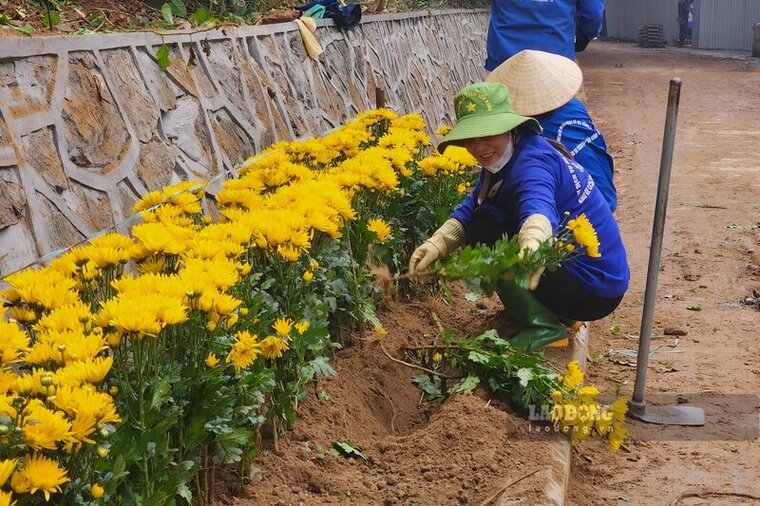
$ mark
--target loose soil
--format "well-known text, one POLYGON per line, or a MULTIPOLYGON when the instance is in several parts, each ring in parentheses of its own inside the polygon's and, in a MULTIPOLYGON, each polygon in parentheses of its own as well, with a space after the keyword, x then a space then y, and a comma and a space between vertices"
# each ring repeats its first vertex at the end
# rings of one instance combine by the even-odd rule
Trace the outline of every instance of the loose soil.
MULTIPOLYGON (((279 451, 265 449, 256 459, 249 486, 235 497, 221 497, 219 503, 239 505, 350 504, 375 505, 408 504, 479 504, 512 482, 525 477, 509 489, 509 496, 521 503, 536 503, 545 485, 546 457, 539 451, 546 443, 547 436, 528 429, 527 423, 503 404, 479 391, 474 395, 458 395, 443 404, 423 402, 422 392, 412 384, 411 378, 421 373, 388 359, 383 347, 395 358, 405 358, 403 348, 431 344, 442 327, 456 329, 457 337, 468 338, 495 327, 503 337, 515 333, 496 298, 472 302, 464 300, 465 291, 456 286, 452 305, 428 296, 417 302, 390 302, 380 315, 388 334, 361 333, 353 346, 337 354, 331 362, 339 374, 314 386, 301 410, 294 430, 279 441, 279 451), (336 440, 360 445, 367 461, 330 455, 330 447, 336 440)), ((568 349, 551 351, 557 364, 567 360, 568 349)))

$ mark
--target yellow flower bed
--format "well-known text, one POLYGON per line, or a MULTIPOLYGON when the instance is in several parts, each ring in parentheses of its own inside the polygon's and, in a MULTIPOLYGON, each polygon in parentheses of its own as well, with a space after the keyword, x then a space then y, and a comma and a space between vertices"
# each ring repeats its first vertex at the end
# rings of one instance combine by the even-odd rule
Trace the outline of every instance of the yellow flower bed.
MULTIPOLYGON (((62 504, 79 499, 112 503, 127 494, 147 503, 162 504, 178 496, 191 500, 191 482, 199 480, 201 457, 209 455, 221 464, 240 461, 253 445, 255 431, 263 424, 291 424, 304 383, 315 374, 330 374, 324 352, 330 341, 330 321, 352 311, 372 320, 371 298, 351 302, 356 306, 334 308, 327 303, 340 296, 334 276, 348 276, 348 286, 362 291, 360 269, 370 242, 386 248, 379 255, 409 249, 425 230, 399 230, 420 194, 458 199, 457 186, 469 184, 474 160, 461 150, 424 159, 429 140, 420 115, 399 116, 386 109, 360 114, 346 125, 318 139, 276 144, 242 164, 237 178, 226 181, 211 202, 203 203, 207 184, 189 180, 147 194, 133 207, 143 220, 126 235, 109 232, 67 252, 41 268, 14 273, 5 279, 10 288, 2 292, 8 320, 0 326, 0 505, 19 500, 32 505, 57 496, 62 504), (349 265, 334 265, 320 256, 327 247, 349 253, 349 265)), ((438 218, 431 211, 419 221, 430 230, 438 218)))

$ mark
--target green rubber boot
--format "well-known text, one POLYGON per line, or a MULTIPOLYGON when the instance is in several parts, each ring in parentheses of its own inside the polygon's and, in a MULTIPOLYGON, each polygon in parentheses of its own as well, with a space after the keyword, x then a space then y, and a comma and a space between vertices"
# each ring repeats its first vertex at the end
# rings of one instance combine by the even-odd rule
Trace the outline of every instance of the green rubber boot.
POLYGON ((529 290, 519 287, 512 281, 500 281, 497 287, 497 293, 510 315, 522 329, 514 338, 510 339, 510 344, 517 349, 531 351, 566 338, 567 332, 564 325, 560 322, 555 314, 543 306, 529 290))

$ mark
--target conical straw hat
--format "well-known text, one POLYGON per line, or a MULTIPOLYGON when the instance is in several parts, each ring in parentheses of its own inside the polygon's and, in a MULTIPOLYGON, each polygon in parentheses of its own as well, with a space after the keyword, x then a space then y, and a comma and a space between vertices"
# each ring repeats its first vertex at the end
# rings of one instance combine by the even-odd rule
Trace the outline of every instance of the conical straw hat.
POLYGON ((563 56, 536 50, 523 50, 502 63, 487 76, 486 82, 500 82, 508 87, 513 107, 516 113, 525 116, 534 116, 551 111, 563 105, 573 98, 582 85, 583 78, 581 69, 575 62, 563 56))

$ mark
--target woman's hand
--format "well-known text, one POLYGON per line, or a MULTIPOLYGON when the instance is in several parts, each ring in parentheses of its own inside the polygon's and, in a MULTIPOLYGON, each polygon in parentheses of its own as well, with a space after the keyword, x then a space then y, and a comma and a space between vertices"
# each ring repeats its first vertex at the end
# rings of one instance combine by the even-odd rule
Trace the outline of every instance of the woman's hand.
POLYGON ((409 271, 409 276, 418 276, 424 273, 425 269, 438 260, 445 258, 449 253, 462 245, 465 239, 465 230, 461 223, 456 219, 450 218, 426 241, 416 249, 410 258, 409 271))

